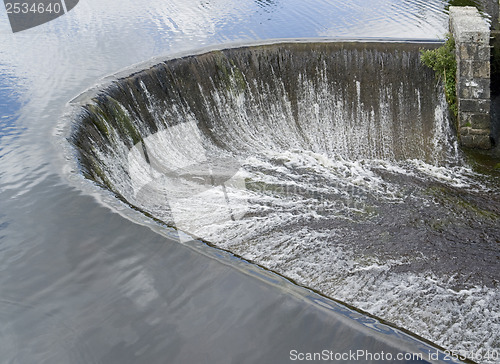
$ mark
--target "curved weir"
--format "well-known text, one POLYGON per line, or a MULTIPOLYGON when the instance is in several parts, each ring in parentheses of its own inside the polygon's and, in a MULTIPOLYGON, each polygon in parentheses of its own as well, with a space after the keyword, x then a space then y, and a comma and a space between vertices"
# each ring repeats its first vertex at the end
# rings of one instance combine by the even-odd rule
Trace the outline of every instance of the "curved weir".
POLYGON ((433 73, 419 63, 419 49, 435 44, 401 43, 324 42, 276 44, 236 48, 168 60, 110 83, 84 100, 72 138, 83 174, 135 208, 186 233, 179 236, 180 240, 199 238, 255 262, 307 286, 383 318, 448 348, 471 350, 500 346, 498 314, 500 307, 498 254, 500 204, 498 180, 473 172, 463 160, 452 129, 443 92, 433 73))

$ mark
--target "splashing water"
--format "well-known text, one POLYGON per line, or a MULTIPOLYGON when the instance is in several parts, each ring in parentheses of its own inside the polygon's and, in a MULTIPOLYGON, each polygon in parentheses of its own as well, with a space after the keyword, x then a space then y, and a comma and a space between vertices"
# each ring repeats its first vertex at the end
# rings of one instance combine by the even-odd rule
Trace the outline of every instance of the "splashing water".
POLYGON ((450 349, 484 351, 500 347, 500 306, 498 254, 500 204, 498 179, 478 174, 465 164, 455 141, 442 91, 433 74, 419 64, 419 44, 373 43, 300 43, 239 48, 171 60, 113 83, 83 109, 80 125, 73 138, 84 173, 136 208, 193 236, 210 242, 315 289, 381 317, 450 349))

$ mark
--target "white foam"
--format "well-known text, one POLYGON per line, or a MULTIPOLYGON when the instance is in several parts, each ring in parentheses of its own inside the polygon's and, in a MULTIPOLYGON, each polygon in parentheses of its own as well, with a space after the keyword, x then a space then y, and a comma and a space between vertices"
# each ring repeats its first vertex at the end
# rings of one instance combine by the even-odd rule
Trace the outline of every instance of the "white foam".
POLYGON ((416 89, 409 92, 416 98, 417 118, 412 121, 396 119, 407 107, 401 99, 405 84, 388 84, 380 92, 380 109, 376 112, 362 102, 365 84, 358 80, 350 82, 357 99, 346 101, 342 90, 334 89, 326 64, 317 70, 318 77, 312 81, 305 72, 298 72, 297 104, 293 108, 282 80, 252 80, 250 89, 242 93, 233 77, 228 88, 215 90, 199 87, 207 119, 214 120, 209 136, 203 133, 194 114, 185 106, 177 104, 160 112, 165 101, 157 98, 141 83, 147 102, 146 108, 159 126, 159 132, 149 136, 129 150, 130 140, 123 141, 111 127, 108 135, 114 144, 111 149, 94 151, 106 176, 115 190, 136 207, 182 230, 181 241, 196 237, 204 239, 331 296, 386 319, 451 349, 473 350, 498 348, 500 344, 500 294, 498 289, 480 286, 454 291, 454 277, 435 276, 432 271, 416 273, 395 273, 394 268, 431 259, 422 253, 396 258, 389 253, 385 256, 360 252, 348 244, 349 238, 357 239, 355 227, 377 227, 382 206, 391 206, 390 212, 402 212, 406 202, 410 201, 424 211, 435 206, 422 187, 432 183, 448 188, 487 192, 489 188, 482 178, 459 160, 458 148, 448 124, 444 98, 437 100, 432 133, 424 133, 427 126, 421 115, 426 95, 416 89), (223 148, 215 144, 211 138, 215 138, 223 148))

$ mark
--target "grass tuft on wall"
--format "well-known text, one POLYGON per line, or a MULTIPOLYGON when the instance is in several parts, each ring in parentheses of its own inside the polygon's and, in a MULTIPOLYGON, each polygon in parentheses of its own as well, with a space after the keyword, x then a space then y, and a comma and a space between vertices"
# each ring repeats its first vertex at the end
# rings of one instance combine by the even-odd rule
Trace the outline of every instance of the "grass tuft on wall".
POLYGON ((444 45, 436 49, 430 50, 421 50, 421 60, 424 65, 433 69, 436 73, 437 77, 442 78, 445 86, 445 94, 450 110, 455 117, 457 117, 458 111, 456 92, 456 77, 457 65, 455 55, 455 41, 452 35, 448 34, 446 37, 446 41, 444 45))

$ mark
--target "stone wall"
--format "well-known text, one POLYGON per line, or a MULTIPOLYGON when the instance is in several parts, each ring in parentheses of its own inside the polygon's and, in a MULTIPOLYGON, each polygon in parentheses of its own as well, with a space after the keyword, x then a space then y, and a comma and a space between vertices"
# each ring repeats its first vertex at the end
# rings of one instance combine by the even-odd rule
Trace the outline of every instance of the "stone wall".
POLYGON ((493 146, 490 137, 491 131, 490 104, 490 30, 488 24, 475 7, 450 7, 450 29, 456 41, 457 77, 458 121, 461 144, 466 147, 489 149, 493 146))

